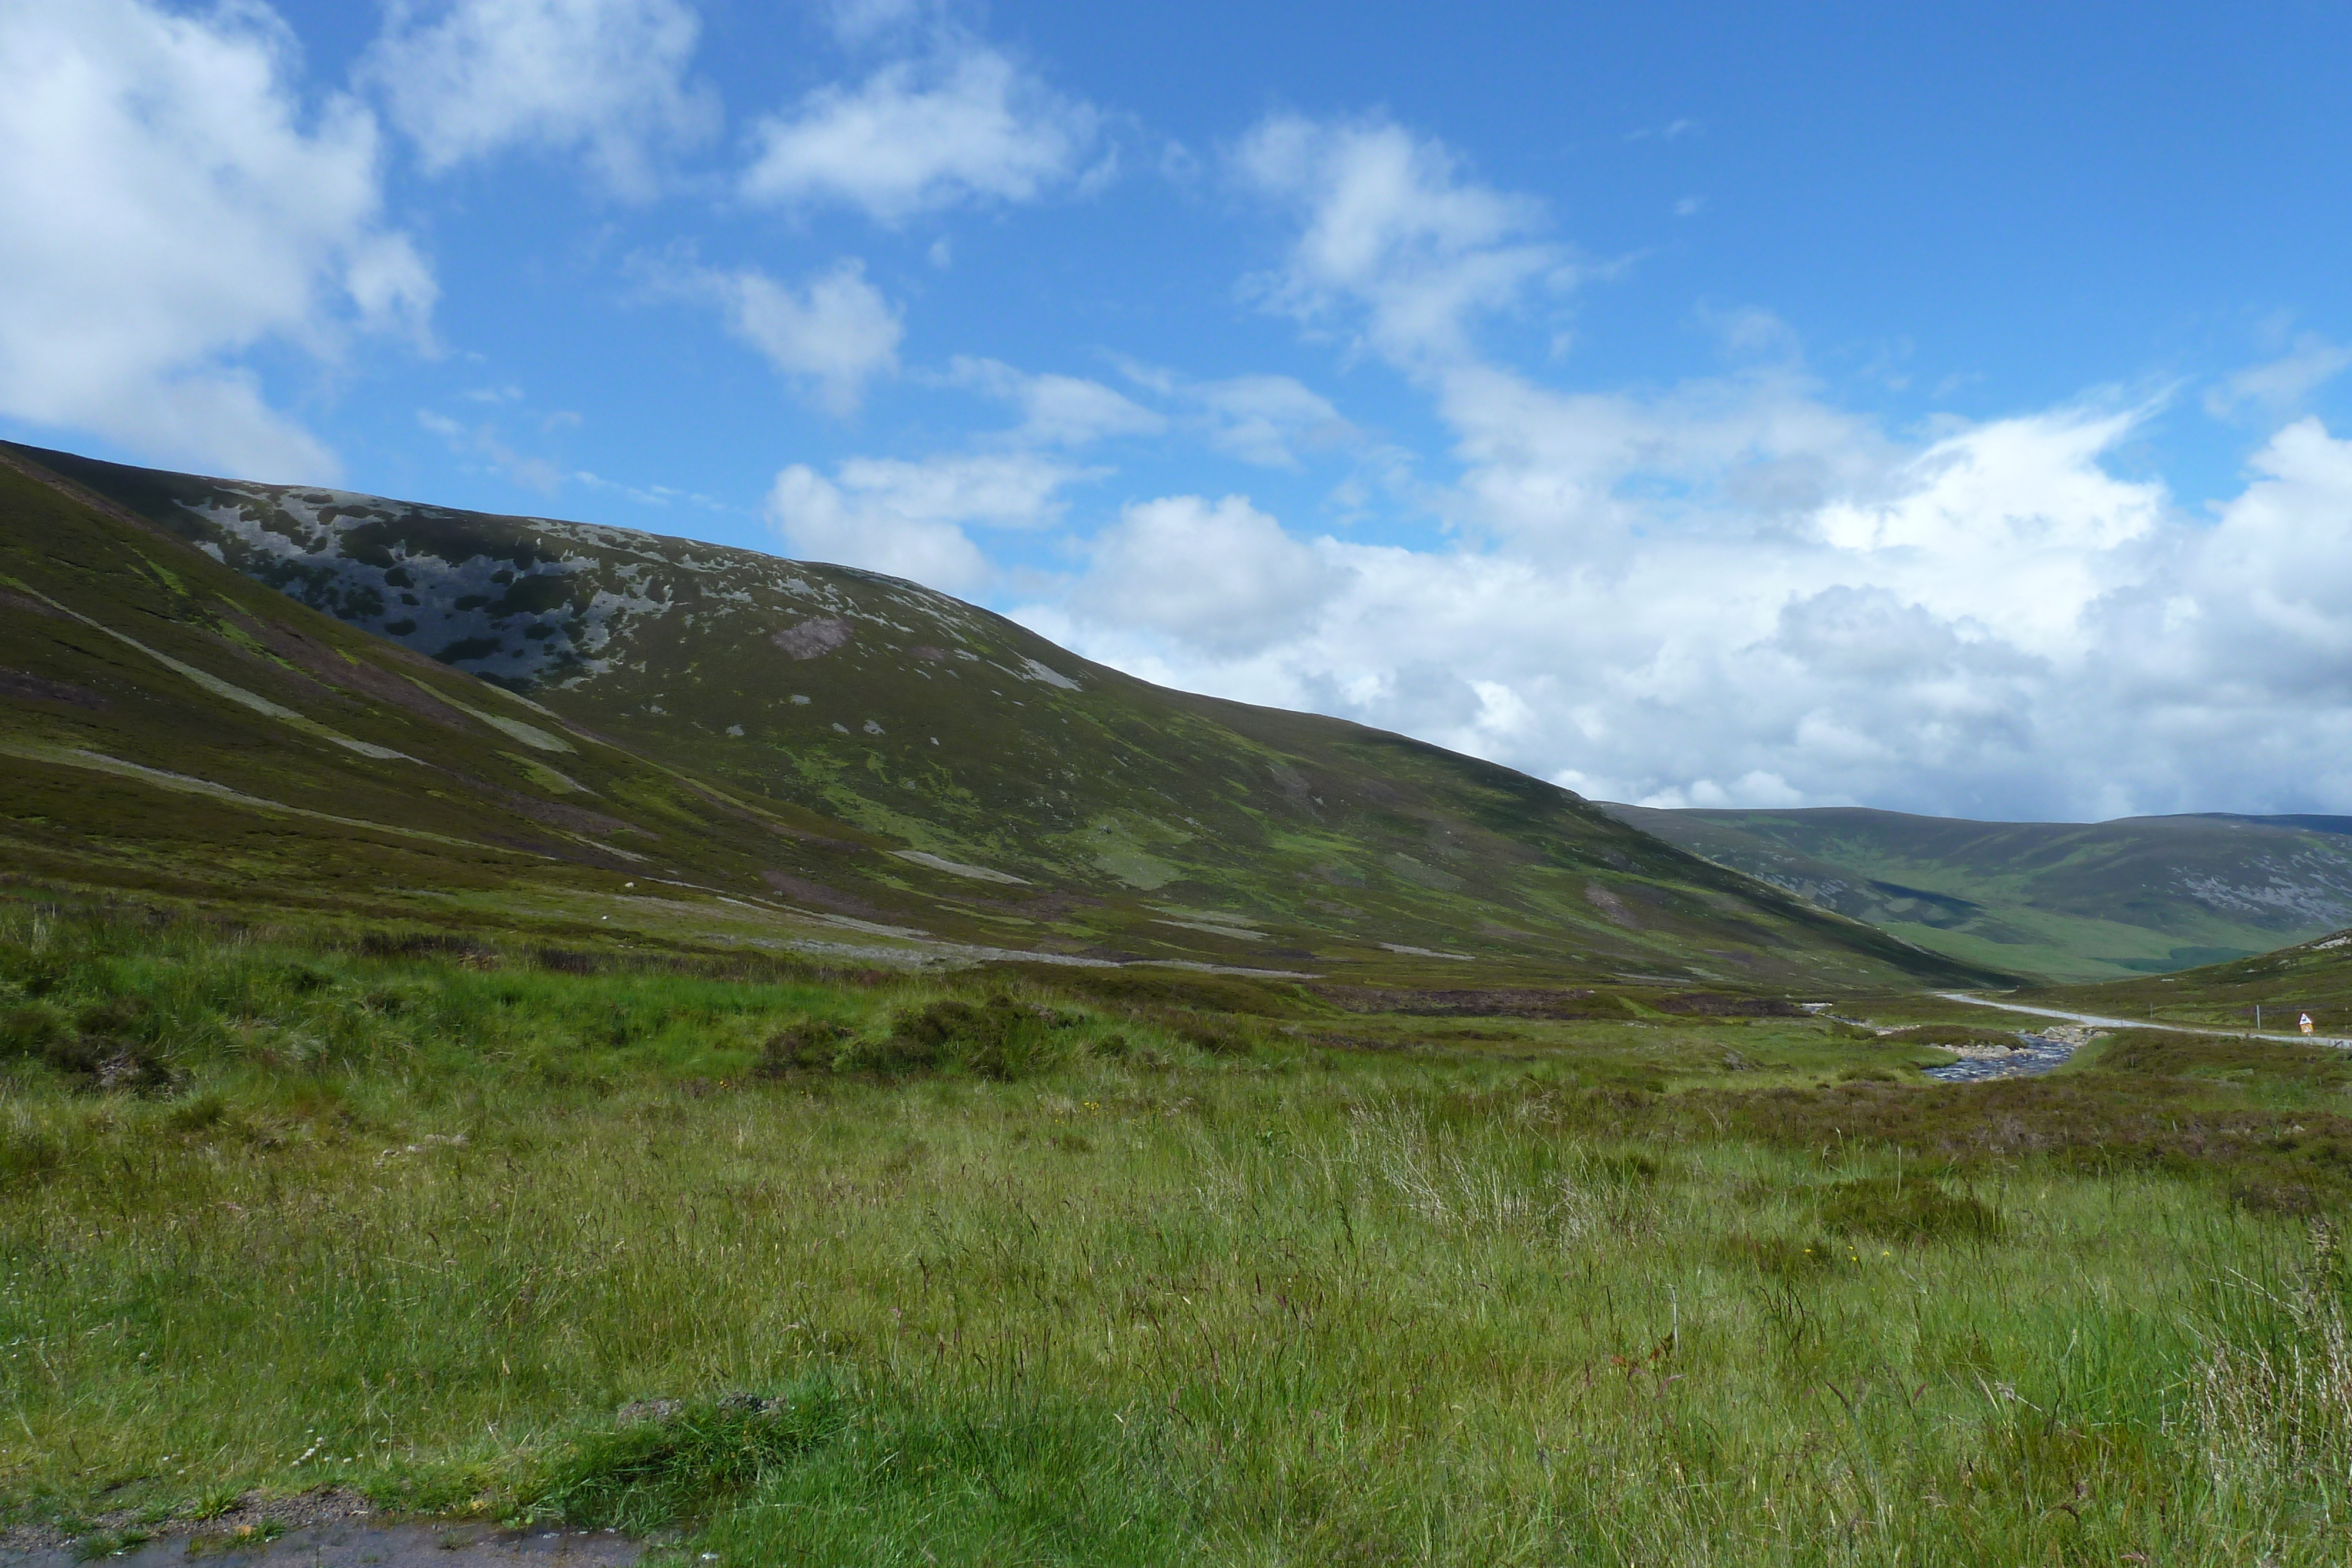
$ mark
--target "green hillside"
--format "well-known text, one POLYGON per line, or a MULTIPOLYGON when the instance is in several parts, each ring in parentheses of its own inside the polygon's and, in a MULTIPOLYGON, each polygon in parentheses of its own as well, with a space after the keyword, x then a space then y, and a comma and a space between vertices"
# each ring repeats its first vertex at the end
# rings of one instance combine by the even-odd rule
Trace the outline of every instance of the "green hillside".
POLYGON ((916 961, 1027 952, 1075 962, 1147 959, 1316 973, 1353 966, 1454 977, 1595 976, 1779 988, 1984 977, 1680 852, 1548 784, 1387 733, 1167 691, 1093 664, 974 606, 884 576, 598 527, 449 511, 335 492, 197 479, 11 447, 0 476, 0 743, 8 756, 0 830, 18 875, 237 904, 287 904, 378 915, 916 961))
POLYGON ((2242 957, 2322 935, 2352 921, 2352 818, 2194 815, 2136 818, 2093 824, 1974 822, 1863 809, 1670 810, 1605 805, 1618 819, 1829 908, 1964 961, 2068 982, 2163 972, 2242 957))

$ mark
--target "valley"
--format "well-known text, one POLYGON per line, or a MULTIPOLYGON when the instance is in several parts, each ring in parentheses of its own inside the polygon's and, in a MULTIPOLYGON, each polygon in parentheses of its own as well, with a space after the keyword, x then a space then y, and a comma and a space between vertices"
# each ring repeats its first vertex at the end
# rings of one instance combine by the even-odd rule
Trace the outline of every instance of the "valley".
POLYGON ((1982 897, 1963 910, 1866 820, 1799 852, 1753 822, 1678 848, 1689 813, 1630 813, 1393 734, 1154 688, 908 581, 617 530, 137 469, 0 448, 0 1564, 285 1556, 331 1540, 470 1562, 488 1534, 650 1564, 1774 1563, 2342 1561, 2352 1280, 2332 1218, 2352 1199, 2352 1052, 2244 1036, 2253 1005, 2297 1007, 2352 1037, 2352 936, 2332 933, 2179 973, 2130 968, 2326 914, 2327 833, 2270 824, 2019 831, 2002 882, 1974 839, 1937 851, 1982 897), (1984 1001, 2131 1020, 2011 1054, 2035 1019, 1984 1001), (2267 855, 2290 893, 2222 915, 2267 855), (2168 841, 2199 882, 2163 884, 2168 841))
POLYGON ((2103 980, 2235 960, 2326 934, 2352 922, 2352 819, 2303 816, 2250 817, 2212 814, 2130 818, 2088 824, 1978 822, 1855 808, 1665 810, 1608 804, 1611 814, 1700 855, 1952 958, 2058 982, 2103 980))

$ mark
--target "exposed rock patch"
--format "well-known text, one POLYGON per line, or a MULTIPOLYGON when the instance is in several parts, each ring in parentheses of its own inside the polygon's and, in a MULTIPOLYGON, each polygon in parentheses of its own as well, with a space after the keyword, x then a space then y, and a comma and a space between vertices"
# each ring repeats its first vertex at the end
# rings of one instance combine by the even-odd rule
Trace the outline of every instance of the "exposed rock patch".
POLYGON ((822 617, 807 620, 772 634, 771 643, 794 660, 807 660, 822 656, 847 644, 855 636, 855 627, 846 620, 836 617, 822 617))

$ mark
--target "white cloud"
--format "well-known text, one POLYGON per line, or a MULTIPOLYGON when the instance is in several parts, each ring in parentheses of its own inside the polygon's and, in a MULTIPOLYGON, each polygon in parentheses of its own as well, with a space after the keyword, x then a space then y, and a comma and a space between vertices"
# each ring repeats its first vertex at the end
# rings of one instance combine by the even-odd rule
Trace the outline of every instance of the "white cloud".
POLYGON ((1517 302, 1531 282, 1564 287, 1576 277, 1566 248, 1535 237, 1545 223, 1541 204, 1466 181, 1453 151, 1383 120, 1321 123, 1293 115, 1262 122, 1237 149, 1234 162, 1244 184, 1296 214, 1301 232, 1281 274, 1265 283, 1266 298, 1278 307, 1312 319, 1350 303, 1366 308, 1366 338, 1373 350, 1405 367, 1467 355, 1469 318, 1517 302))
POLYGON ((2289 352, 2280 358, 2234 372, 2206 392, 2203 404, 2215 418, 2232 419, 2254 413, 2277 418, 2294 411, 2317 388, 2352 365, 2352 346, 2334 344, 2312 333, 2299 334, 2289 352))
POLYGON ((1342 585, 1349 572, 1329 559, 1327 549, 1293 540, 1275 519, 1235 495, 1213 503, 1195 496, 1178 496, 1131 506, 1093 542, 1093 566, 1075 599, 1076 606, 1096 622, 1164 633, 1188 647, 1217 655, 1245 655, 1298 633, 1313 624, 1324 601, 1342 585))
POLYGON ((934 7, 922 0, 834 0, 823 8, 836 37, 849 46, 866 45, 887 37, 903 34, 934 15, 934 7))
POLYGON ((1021 529, 1047 526, 1060 518, 1060 490, 1096 473, 1024 453, 935 458, 926 462, 860 458, 843 463, 830 481, 803 464, 782 470, 769 494, 768 515, 794 555, 883 571, 950 591, 971 591, 992 576, 985 558, 965 531, 967 526, 1021 529))
POLYGON ((1361 434, 1328 400, 1290 376, 1259 373, 1207 381, 1193 380, 1164 368, 1132 360, 1121 360, 1120 370, 1129 381, 1160 398, 1185 408, 1184 425, 1202 436, 1213 448, 1259 466, 1297 471, 1301 453, 1328 450, 1358 442, 1361 434))
POLYGON ((862 264, 846 258, 796 290, 751 267, 727 272, 694 268, 677 276, 677 286, 718 301, 733 333, 764 355, 782 373, 805 387, 818 405, 839 416, 856 410, 869 381, 894 373, 904 328, 898 313, 864 277, 862 264))
POLYGON ((339 96, 308 117, 296 101, 294 42, 272 12, 250 3, 184 16, 133 0, 14 0, 0 18, 0 208, 15 215, 0 234, 0 410, 39 424, 92 432, 156 459, 287 480, 331 478, 337 462, 317 438, 269 404, 240 354, 272 340, 331 360, 355 330, 401 330, 422 340, 436 291, 430 272, 405 235, 383 225, 376 126, 362 106, 339 96))
POLYGON ((719 110, 712 89, 687 79, 699 32, 699 16, 682 0, 446 0, 419 6, 411 0, 391 0, 383 33, 362 65, 360 76, 384 98, 393 122, 415 141, 426 169, 436 172, 515 147, 582 155, 613 190, 635 196, 650 193, 659 153, 698 143, 717 130, 719 110))
POLYGON ((1883 437, 1864 444, 1878 471, 1790 517, 1745 507, 1720 489, 1702 517, 1621 497, 1645 533, 1626 549, 1559 553, 1528 535, 1414 548, 1293 538, 1245 503, 1179 498, 1132 509, 1097 542, 1090 570, 1062 604, 1022 616, 1096 658, 1153 678, 1247 700, 1328 711, 1497 759, 1601 797, 1667 804, 1873 804, 1952 814, 2073 818, 2170 810, 2325 810, 2352 800, 2352 450, 2312 419, 2285 428, 2259 453, 2249 485, 2207 526, 2182 515, 2158 487, 2106 471, 2134 419, 2065 409, 1958 431, 1885 460, 1883 437))
POLYGON ((1076 178, 1098 135, 1099 117, 1089 105, 1063 97, 999 51, 952 31, 944 31, 926 56, 887 63, 854 89, 831 85, 811 92, 789 113, 768 117, 756 129, 757 154, 740 183, 747 199, 781 204, 835 202, 860 208, 879 223, 897 225, 919 213, 991 202, 1028 202, 1076 178))
MULTIPOLYGON (((1091 656, 1180 686, 1341 715, 1492 758, 1600 797, 1671 804, 1874 804, 1940 813, 2073 818, 2178 810, 2340 810, 2352 803, 2352 445, 2306 417, 2264 444, 2242 493, 2202 517, 2116 461, 2162 407, 2105 399, 1901 433, 1828 402, 1783 322, 1754 311, 1723 319, 1727 346, 1765 359, 1736 372, 1642 392, 1563 392, 1481 358, 1469 326, 1543 278, 1531 207, 1472 184, 1444 152, 1388 127, 1280 121, 1254 139, 1242 162, 1288 204, 1299 234, 1273 298, 1320 323, 1350 327, 1423 392, 1453 436, 1454 480, 1416 489, 1442 527, 1415 544, 1296 538, 1249 503, 1181 497, 1132 508, 1096 541, 1087 571, 1059 602, 1023 609, 1023 618, 1091 656)), ((2286 408, 2332 369, 2333 350, 2309 340, 2232 394, 2286 408)), ((1131 370, 1162 398, 1186 395, 1177 377, 1131 370)))
POLYGON ((1210 421, 1209 438, 1212 445, 1246 462, 1267 467, 1297 469, 1301 447, 1330 447, 1353 439, 1356 432, 1328 401, 1288 376, 1259 374, 1207 382, 1193 388, 1193 394, 1210 421))
POLYGON ((951 361, 947 382, 1013 404, 1022 411, 1023 422, 1012 437, 1025 444, 1077 446, 1115 436, 1156 434, 1167 428, 1168 420, 1099 382, 1057 374, 1031 374, 993 360, 959 356, 951 361))
POLYGON ((491 468, 512 482, 551 497, 560 489, 564 475, 553 462, 520 452, 509 444, 495 423, 468 425, 431 410, 418 410, 417 420, 421 428, 443 438, 458 457, 485 459, 491 468))

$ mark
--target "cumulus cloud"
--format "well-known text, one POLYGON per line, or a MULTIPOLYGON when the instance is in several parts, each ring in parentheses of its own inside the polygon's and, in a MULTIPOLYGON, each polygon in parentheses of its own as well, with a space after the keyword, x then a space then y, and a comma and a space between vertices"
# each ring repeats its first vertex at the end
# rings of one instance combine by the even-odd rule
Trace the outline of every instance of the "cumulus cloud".
POLYGON ((842 463, 829 480, 806 465, 791 465, 778 475, 768 497, 767 515, 793 555, 874 570, 953 591, 970 591, 988 582, 992 570, 965 528, 1030 529, 1056 522, 1062 514, 1061 490, 1097 473, 1026 453, 940 457, 924 462, 860 458, 842 463))
POLYGON ((1248 655, 1307 630, 1349 574, 1320 549, 1291 538, 1275 519, 1235 495, 1213 503, 1196 496, 1178 496, 1130 506, 1093 541, 1092 566, 1076 596, 1076 606, 1095 620, 1164 633, 1185 646, 1214 655, 1248 655))
POLYGON ((1354 439, 1356 433, 1330 402, 1289 376, 1256 374, 1204 382, 1187 389, 1205 417, 1209 443, 1219 450, 1258 466, 1295 470, 1299 467, 1302 449, 1335 447, 1354 439))
POLYGON ((1156 434, 1167 428, 1167 419, 1098 382, 1053 373, 1032 374, 993 360, 959 356, 951 361, 946 382, 1013 404, 1024 414, 1021 425, 1012 434, 1014 440, 1026 444, 1079 446, 1115 436, 1156 434))
POLYGON ((863 263, 845 257, 795 287, 756 267, 719 268, 701 264, 690 247, 680 247, 664 257, 635 257, 628 269, 643 282, 648 298, 688 300, 718 308, 730 334, 757 350, 814 405, 843 418, 857 411, 872 381, 896 375, 904 327, 900 311, 865 277, 863 263))
POLYGON ((376 124, 362 105, 339 96, 310 116, 297 102, 294 42, 270 11, 241 5, 188 16, 134 0, 17 0, 0 12, 0 205, 16 216, 0 230, 0 410, 39 424, 92 432, 156 459, 279 479, 330 479, 338 465, 319 439, 268 402, 258 380, 237 356, 272 340, 328 359, 339 354, 354 331, 392 330, 422 339, 436 293, 431 273, 407 237, 383 224, 376 124))
POLYGON ((1363 308, 1365 338, 1376 352, 1404 365, 1459 358, 1468 351, 1466 329, 1474 314, 1513 305, 1535 281, 1563 287, 1576 278, 1567 248, 1541 237, 1542 204, 1465 179, 1459 156, 1443 144, 1381 120, 1327 123, 1296 116, 1276 116, 1260 124, 1237 148, 1233 162, 1244 185, 1289 212, 1299 221, 1299 234, 1281 271, 1260 285, 1270 304, 1313 319, 1348 304, 1363 308))
POLYGON ((685 0, 439 0, 438 4, 392 0, 383 33, 362 64, 360 77, 381 95, 395 125, 415 141, 426 170, 437 172, 516 147, 581 155, 614 191, 635 196, 651 192, 659 154, 703 141, 717 129, 719 110, 712 89, 688 80, 700 19, 685 0))
POLYGON ((1289 539, 1263 514, 1221 532, 1192 515, 1160 520, 1161 552, 1104 548, 1066 608, 1066 630, 1088 655, 1251 700, 1318 707, 1475 752, 1612 798, 1832 801, 1857 797, 1960 810, 2007 798, 2035 773, 2053 693, 2104 674, 2085 627, 2105 594, 2129 579, 2147 540, 2120 525, 2071 414, 2046 441, 2000 429, 1879 475, 1872 516, 1948 517, 1954 496, 1977 507, 1969 525, 1856 532, 1821 519, 1858 507, 1833 500, 1801 522, 1727 512, 1694 525, 1652 510, 1649 533, 1623 549, 1559 552, 1538 538, 1423 548, 1289 539), (1998 570, 2015 536, 2044 531, 2074 542, 2066 569, 2006 584, 1998 570), (1252 641, 1207 618, 1206 607, 1231 601, 1275 633, 1252 641), (1202 620, 1148 606, 1153 582, 1163 598, 1198 581, 1202 620), (2042 488, 2067 509, 2009 512, 2000 497, 2042 488), (1203 542, 1189 556, 1166 543, 1187 528, 1203 542), (1148 645, 1134 636, 1139 622, 1162 633, 1148 645))
POLYGON ((1204 381, 1183 376, 1169 369, 1129 359, 1119 363, 1129 381, 1182 410, 1182 426, 1203 437, 1211 447, 1255 465, 1297 471, 1302 454, 1336 449, 1358 441, 1361 434, 1327 398, 1288 375, 1260 373, 1204 381))
POLYGON ((835 203, 861 209, 877 222, 895 225, 919 213, 994 202, 1026 203, 1077 178, 1098 137, 1099 117, 1091 105, 1062 96, 1000 51, 952 30, 942 30, 922 56, 890 61, 853 89, 829 85, 812 91, 789 112, 766 117, 755 131, 756 155, 741 177, 740 191, 750 200, 774 204, 835 203))
POLYGON ((838 416, 856 412, 871 380, 895 373, 903 325, 899 314, 865 277, 861 263, 846 258, 796 290, 754 268, 723 271, 692 268, 677 276, 677 286, 718 302, 733 334, 760 351, 777 370, 804 388, 818 405, 838 416))
POLYGON ((2208 525, 2181 517, 2158 488, 2105 471, 2132 421, 2069 409, 1990 424, 1925 444, 1874 478, 1870 501, 1832 496, 1797 521, 1727 507, 1698 527, 1657 508, 1638 548, 1580 556, 1538 551, 1516 539, 1412 548, 1293 537, 1243 501, 1153 503, 1105 531, 1087 576, 1063 604, 1023 615, 1095 657, 1178 685, 1347 716, 1507 762, 1599 797, 1667 804, 1874 804, 1954 814, 2076 818, 2173 809, 2326 809, 2352 786, 2352 446, 2308 419, 2283 430, 2257 455, 2249 486, 2208 525))

